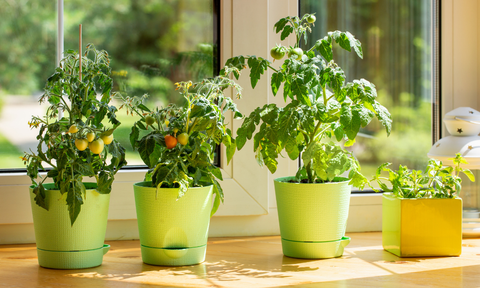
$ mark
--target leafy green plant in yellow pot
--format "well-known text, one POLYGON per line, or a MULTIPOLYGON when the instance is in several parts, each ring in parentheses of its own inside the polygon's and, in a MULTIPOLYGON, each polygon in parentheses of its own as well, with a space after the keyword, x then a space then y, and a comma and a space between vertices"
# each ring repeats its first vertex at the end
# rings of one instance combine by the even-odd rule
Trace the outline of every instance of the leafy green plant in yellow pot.
POLYGON ((283 95, 286 105, 282 108, 273 103, 257 108, 246 118, 237 132, 236 144, 239 150, 243 147, 247 139, 253 139, 253 147, 257 161, 274 173, 277 168, 277 159, 282 151, 293 161, 301 156, 302 164, 295 176, 275 180, 275 187, 283 251, 286 256, 302 258, 328 258, 341 256, 345 245, 349 243, 349 238, 344 236, 349 204, 351 185, 362 188, 369 182, 360 172, 360 166, 352 154, 342 147, 341 142, 345 140, 345 146, 353 145, 360 128, 366 126, 375 116, 390 134, 391 118, 389 112, 376 99, 377 93, 374 85, 365 79, 355 80, 347 83, 345 72, 333 61, 333 44, 337 43, 343 49, 349 51, 353 49, 359 57, 363 57, 361 44, 351 33, 335 31, 316 41, 310 49, 301 50, 300 41, 307 43, 307 34, 315 21, 314 15, 308 13, 302 17, 286 17, 279 20, 274 26, 277 33, 281 33, 281 41, 294 32, 296 41, 293 47, 276 46, 272 48, 271 55, 276 61, 288 56, 280 67, 275 69, 266 58, 251 56, 238 56, 227 60, 225 67, 250 68, 251 84, 253 88, 267 69, 271 71, 271 88, 274 96, 283 88, 283 95), (344 178, 339 177, 347 172, 348 176, 344 178))
POLYGON ((224 96, 225 88, 234 87, 239 98, 241 89, 234 81, 224 76, 218 76, 198 83, 186 82, 176 83, 177 88, 185 100, 184 105, 178 106, 172 104, 163 108, 150 109, 143 104, 143 99, 137 97, 124 99, 128 111, 136 113, 140 118, 133 126, 130 136, 131 144, 139 153, 142 159, 149 169, 143 182, 134 184, 135 199, 142 255, 143 261, 148 264, 169 266, 194 265, 204 261, 206 251, 210 218, 217 210, 224 197, 222 189, 217 179, 222 180, 221 171, 213 162, 216 145, 225 144, 227 161, 231 159, 236 149, 236 142, 227 126, 224 113, 230 111, 235 118, 242 117, 231 98, 224 96))
POLYGON ((459 176, 460 172, 464 174, 472 181, 476 181, 470 170, 461 168, 460 164, 468 164, 458 153, 453 160, 455 167, 443 166, 441 161, 430 160, 425 171, 411 170, 401 164, 398 170, 392 170, 388 168, 389 163, 384 164, 378 168, 374 179, 385 192, 383 196, 382 235, 384 249, 400 257, 451 256, 460 256, 462 245, 462 199, 458 197, 461 189, 462 180, 459 176), (382 171, 388 172, 388 177, 381 176, 382 171), (390 188, 385 182, 390 182, 390 188))
POLYGON ((37 151, 26 152, 23 159, 27 167, 27 173, 33 182, 30 191, 39 265, 47 268, 70 269, 86 268, 101 265, 104 253, 109 249, 104 246, 109 200, 114 176, 119 169, 126 164, 124 148, 112 137, 113 130, 121 124, 115 117, 116 107, 109 104, 116 93, 112 91, 113 85, 107 52, 97 50, 90 44, 82 57, 80 77, 80 59, 75 51, 67 51, 53 75, 48 79, 40 103, 49 102, 45 117, 33 116, 29 125, 39 129, 37 151), (93 177, 95 183, 83 183, 83 177, 93 177), (63 116, 59 120, 58 114, 63 112, 63 116), (42 170, 48 173, 42 175, 42 170))

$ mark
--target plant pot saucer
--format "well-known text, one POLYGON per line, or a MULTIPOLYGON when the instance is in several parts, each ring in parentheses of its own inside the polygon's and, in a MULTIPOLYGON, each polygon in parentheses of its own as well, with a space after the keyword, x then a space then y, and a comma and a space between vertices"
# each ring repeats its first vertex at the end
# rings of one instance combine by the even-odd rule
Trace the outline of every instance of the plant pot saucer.
POLYGON ((165 266, 178 266, 193 265, 198 264, 204 261, 206 252, 207 244, 199 247, 179 248, 161 248, 149 247, 142 245, 141 249, 142 253, 142 258, 144 263, 152 265, 165 266))
POLYGON ((341 237, 343 238, 338 240, 332 241, 321 242, 309 241, 295 241, 287 240, 282 238, 282 246, 284 255, 292 258, 313 259, 334 258, 339 257, 343 255, 344 249, 350 242, 351 238, 349 237, 341 237))
POLYGON ((37 250, 39 265, 45 268, 60 269, 82 269, 100 266, 102 264, 103 256, 110 250, 110 245, 104 243, 103 247, 97 249, 76 251, 55 251, 45 250, 38 248, 37 250))

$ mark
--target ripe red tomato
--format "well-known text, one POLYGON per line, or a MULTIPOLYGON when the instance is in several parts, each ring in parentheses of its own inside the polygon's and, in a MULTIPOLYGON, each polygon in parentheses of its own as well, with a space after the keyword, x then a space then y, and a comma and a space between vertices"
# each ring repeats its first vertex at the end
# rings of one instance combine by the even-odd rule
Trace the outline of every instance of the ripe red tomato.
POLYGON ((166 135, 165 138, 165 142, 167 149, 173 149, 177 144, 177 139, 174 137, 170 135, 166 135))

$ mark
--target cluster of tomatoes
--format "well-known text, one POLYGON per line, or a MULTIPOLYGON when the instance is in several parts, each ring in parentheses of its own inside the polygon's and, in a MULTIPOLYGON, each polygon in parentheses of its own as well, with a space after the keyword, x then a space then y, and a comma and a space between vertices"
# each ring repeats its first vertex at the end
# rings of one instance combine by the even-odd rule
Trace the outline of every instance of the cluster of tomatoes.
MULTIPOLYGON (((165 146, 166 144, 167 149, 172 149, 176 147, 178 143, 182 145, 187 145, 189 137, 187 133, 185 132, 181 133, 177 136, 178 129, 174 127, 173 131, 174 135, 167 135, 164 137, 165 141, 165 146)), ((145 121, 147 125, 147 127, 153 125, 156 121, 154 117, 150 116, 145 116, 145 121)), ((166 126, 168 127, 169 121, 167 121, 169 120, 165 121, 166 126)))
MULTIPOLYGON (((103 150, 105 145, 109 144, 114 140, 113 134, 107 135, 101 135, 95 140, 96 136, 95 132, 89 131, 91 132, 86 133, 85 137, 80 137, 75 139, 75 144, 76 148, 80 151, 84 151, 88 147, 92 153, 96 154, 100 154, 103 150)), ((77 133, 79 130, 76 125, 72 125, 69 129, 68 133, 73 134, 77 133)))
MULTIPOLYGON (((302 58, 303 54, 303 50, 300 48, 291 48, 293 47, 288 48, 280 45, 276 45, 278 46, 272 48, 270 52, 270 55, 276 60, 281 60, 285 55, 288 51, 288 57, 296 60, 300 60, 302 58)), ((317 18, 313 15, 309 15, 306 19, 306 21, 310 24, 315 22, 317 18)))

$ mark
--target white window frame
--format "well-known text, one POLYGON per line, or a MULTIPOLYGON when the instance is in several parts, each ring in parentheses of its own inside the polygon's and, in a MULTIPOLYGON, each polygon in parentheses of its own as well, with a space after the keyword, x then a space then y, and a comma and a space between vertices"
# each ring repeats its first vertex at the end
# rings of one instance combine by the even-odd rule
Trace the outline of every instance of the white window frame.
MULTIPOLYGON (((225 192, 225 202, 211 221, 210 236, 278 235, 279 231, 273 183, 274 178, 295 174, 298 162, 280 158, 279 170, 272 176, 265 167, 257 166, 250 143, 237 153, 230 164, 221 163, 224 180, 222 186, 225 192)), ((459 0, 442 0, 442 97, 443 101, 442 114, 460 106, 467 106, 480 110, 478 96, 480 81, 480 69, 478 42, 480 38, 480 22, 476 20, 480 14, 480 5, 477 1, 459 0)), ((298 14, 298 4, 296 0, 259 1, 255 0, 221 0, 221 64, 230 57, 241 54, 258 55, 269 55, 269 48, 278 43, 278 37, 273 31, 272 26, 281 16, 298 14)), ((0 244, 9 243, 29 243, 34 242, 33 228, 28 188, 31 183, 25 173, 2 173, 0 177, 0 244)), ((138 239, 133 191, 133 183, 143 180, 145 170, 122 170, 117 175, 111 196, 107 239, 138 239)), ((381 231, 381 194, 352 194, 347 231, 381 231)), ((236 101, 240 110, 246 115, 256 107, 268 103, 283 104, 283 99, 273 97, 270 92, 267 73, 253 91, 250 87, 248 76, 244 74, 239 82, 244 89, 244 98, 236 101)), ((231 119, 231 127, 234 132, 242 122, 231 119)), ((63 50, 63 40, 58 43, 59 51, 63 50)), ((58 24, 59 33, 63 33, 63 25, 58 24)), ((59 0, 59 9, 63 7, 63 1, 59 0)))

